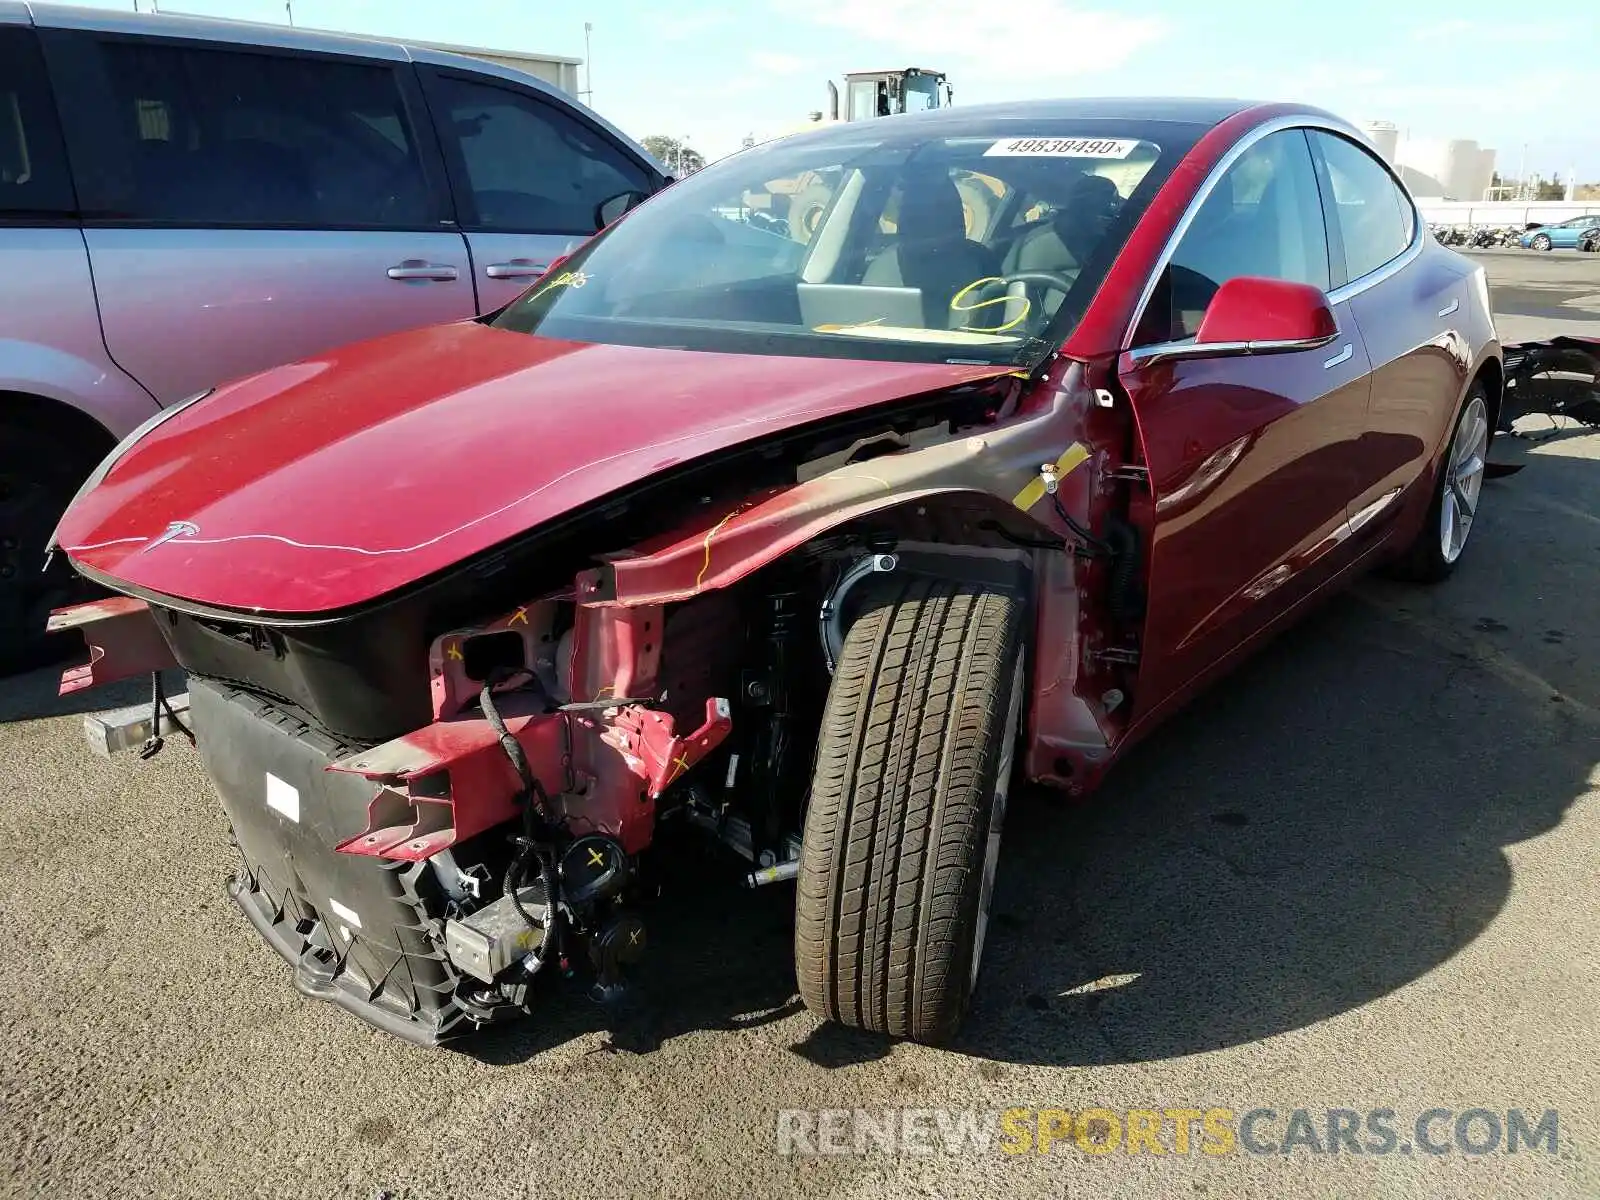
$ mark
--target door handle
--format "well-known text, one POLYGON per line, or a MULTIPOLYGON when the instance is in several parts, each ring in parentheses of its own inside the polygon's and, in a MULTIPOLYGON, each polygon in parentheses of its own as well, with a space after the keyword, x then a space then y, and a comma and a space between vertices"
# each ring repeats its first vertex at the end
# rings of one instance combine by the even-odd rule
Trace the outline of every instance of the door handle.
POLYGON ((1330 369, 1339 365, 1349 360, 1353 355, 1353 344, 1346 343, 1338 355, 1324 361, 1324 369, 1330 369))
POLYGON ((511 279, 541 276, 548 271, 550 264, 546 262, 538 262, 524 258, 515 258, 506 262, 488 264, 485 269, 485 274, 491 279, 511 279))
POLYGON ((1455 313, 1460 308, 1459 299, 1453 299, 1449 305, 1439 311, 1437 315, 1441 318, 1447 317, 1455 313))
POLYGON ((419 259, 408 259, 387 269, 387 275, 390 279, 402 281, 416 280, 451 281, 458 279, 458 268, 447 264, 432 263, 419 259))

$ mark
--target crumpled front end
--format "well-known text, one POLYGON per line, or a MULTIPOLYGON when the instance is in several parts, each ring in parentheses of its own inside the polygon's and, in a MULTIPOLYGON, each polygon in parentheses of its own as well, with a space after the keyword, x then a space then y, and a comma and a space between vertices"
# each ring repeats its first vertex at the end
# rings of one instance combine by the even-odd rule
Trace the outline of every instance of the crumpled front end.
POLYGON ((436 576, 346 612, 255 614, 168 594, 119 599, 81 617, 93 661, 62 684, 81 687, 176 660, 190 676, 189 718, 243 858, 231 892, 257 930, 292 967, 297 988, 425 1045, 529 1009, 538 977, 584 975, 598 999, 614 996, 648 941, 644 918, 658 856, 680 853, 685 837, 713 843, 735 890, 794 879, 820 716, 844 632, 872 589, 921 576, 970 579, 1030 596, 1034 628, 1025 772, 1070 788, 1090 785, 1130 709, 1138 606, 1116 589, 1138 587, 1138 558, 1117 570, 1112 540, 1075 552, 1070 522, 1112 529, 1125 517, 1138 472, 1114 473, 1131 445, 1126 417, 1101 403, 1080 365, 1064 361, 1042 382, 1006 377, 946 388, 741 446, 552 520, 436 576))

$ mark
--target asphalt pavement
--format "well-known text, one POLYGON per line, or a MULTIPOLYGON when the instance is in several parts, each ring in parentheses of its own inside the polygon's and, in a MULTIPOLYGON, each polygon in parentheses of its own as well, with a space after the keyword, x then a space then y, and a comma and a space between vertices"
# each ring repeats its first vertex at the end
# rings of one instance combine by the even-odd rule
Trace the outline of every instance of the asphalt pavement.
MULTIPOLYGON (((1516 449, 1527 469, 1488 485, 1472 546, 1455 578, 1435 589, 1368 580, 1277 641, 1134 752, 1089 806, 1027 793, 1010 814, 985 973, 964 1034, 950 1051, 889 1043, 818 1024, 795 1000, 787 889, 725 891, 695 863, 651 914, 653 948, 628 1008, 614 1012, 556 988, 536 1017, 451 1050, 414 1049, 293 992, 287 972, 222 893, 233 860, 219 808, 190 748, 178 741, 153 760, 92 758, 84 747, 77 704, 58 702, 47 673, 0 682, 0 845, 0 1102, 0 1194, 33 1197, 401 1197, 642 1196, 1593 1197, 1600 1194, 1600 913, 1594 899, 1600 850, 1600 436, 1559 429, 1516 449), (881 1123, 885 1108, 926 1110, 894 1144, 836 1136, 855 1108, 881 1123), (945 1129, 1013 1108, 991 1143, 945 1154, 945 1129), (1176 1154, 1174 1109, 1211 1110, 1221 1132, 1176 1154), (1107 1111, 1040 1155, 1038 1132, 1090 1107, 1107 1111), (1157 1112, 1166 1154, 1133 1139, 1128 1109, 1157 1112), (1398 1133, 1386 1153, 1368 1131, 1386 1108, 1398 1133), (1330 1108, 1355 1113, 1362 1136, 1345 1138, 1330 1108), (1544 1126, 1506 1153, 1514 1120, 1544 1126)), ((1600 319, 1600 257, 1485 254, 1512 339, 1600 319)))

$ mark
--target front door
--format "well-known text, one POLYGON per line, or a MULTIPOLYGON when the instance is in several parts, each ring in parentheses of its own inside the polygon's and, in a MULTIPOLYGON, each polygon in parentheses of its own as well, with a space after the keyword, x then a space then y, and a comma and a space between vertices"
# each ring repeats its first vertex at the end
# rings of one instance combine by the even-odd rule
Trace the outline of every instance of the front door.
POLYGON ((133 35, 46 30, 43 35, 79 195, 106 346, 117 363, 166 404, 209 386, 357 339, 475 315, 474 295, 465 243, 448 221, 448 195, 409 63, 221 43, 171 42, 133 35))
POLYGON ((652 192, 656 182, 644 164, 564 102, 492 77, 452 69, 422 67, 423 78, 446 158, 462 228, 467 232, 480 312, 493 312, 516 298, 557 259, 598 231, 597 209, 601 202, 626 191, 652 192))
POLYGON ((1403 493, 1427 471, 1437 451, 1440 431, 1451 427, 1455 403, 1466 387, 1472 352, 1461 325, 1473 310, 1469 262, 1431 244, 1410 200, 1382 161, 1354 141, 1321 129, 1310 136, 1317 156, 1333 260, 1335 286, 1360 326, 1372 361, 1372 387, 1358 484, 1350 515, 1352 523, 1375 537, 1400 510, 1403 493))
POLYGON ((1150 346, 1193 339, 1209 299, 1228 278, 1257 275, 1329 287, 1329 257, 1315 173, 1304 131, 1293 129, 1268 135, 1242 154, 1205 199, 1163 275, 1120 367, 1121 383, 1131 401, 1150 475, 1154 516, 1149 549, 1149 603, 1135 701, 1135 718, 1178 691, 1313 587, 1340 561, 1347 509, 1358 475, 1356 459, 1368 401, 1368 356, 1349 307, 1334 306, 1340 336, 1324 349, 1214 359, 1146 360, 1150 346))

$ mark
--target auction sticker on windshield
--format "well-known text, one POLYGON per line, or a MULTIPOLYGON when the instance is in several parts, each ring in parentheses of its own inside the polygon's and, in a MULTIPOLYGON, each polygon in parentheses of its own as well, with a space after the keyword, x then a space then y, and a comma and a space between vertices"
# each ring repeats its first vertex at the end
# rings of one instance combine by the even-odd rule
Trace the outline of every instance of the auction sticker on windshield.
POLYGON ((1139 143, 1135 139, 1022 137, 998 140, 984 152, 984 157, 1011 156, 1079 157, 1110 159, 1125 159, 1139 143))

